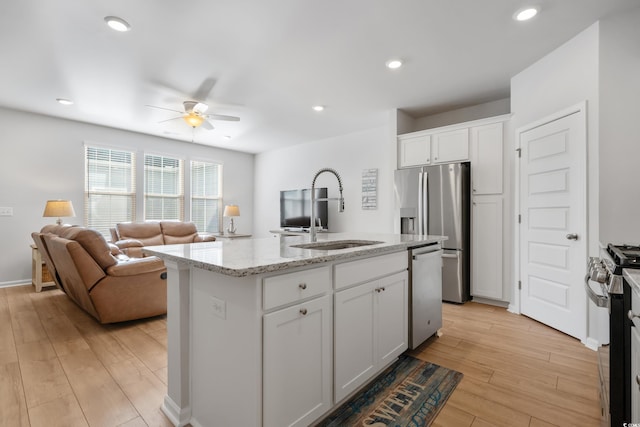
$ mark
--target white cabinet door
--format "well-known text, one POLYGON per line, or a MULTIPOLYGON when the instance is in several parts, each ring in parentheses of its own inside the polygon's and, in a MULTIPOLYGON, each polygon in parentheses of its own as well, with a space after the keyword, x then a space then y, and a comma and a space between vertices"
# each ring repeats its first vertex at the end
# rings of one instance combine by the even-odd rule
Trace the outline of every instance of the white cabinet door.
POLYGON ((398 138, 399 150, 399 168, 423 165, 431 164, 431 135, 422 135, 420 136, 402 136, 398 138))
POLYGON ((401 353, 408 348, 408 287, 407 272, 405 271, 335 293, 335 402, 339 402, 366 382, 401 353))
MULTIPOLYGON (((638 382, 640 378, 640 333, 637 326, 631 327, 631 372, 632 376, 631 381, 631 423, 640 423, 640 382, 638 382)), ((637 308, 633 311, 637 313, 637 308)))
POLYGON ((408 288, 407 273, 405 272, 381 279, 376 282, 376 290, 378 302, 377 306, 378 310, 377 322, 378 338, 377 359, 380 363, 380 367, 385 366, 398 356, 408 348, 408 288))
POLYGON ((472 215, 472 275, 471 292, 474 297, 485 297, 493 299, 503 299, 502 271, 502 261, 503 257, 502 250, 502 196, 481 196, 473 198, 472 215))
POLYGON ((474 195, 495 194, 501 194, 503 191, 503 123, 500 122, 471 128, 471 152, 472 174, 472 186, 474 195))
POLYGON ((375 350, 377 346, 377 337, 375 333, 375 282, 370 282, 335 293, 335 329, 334 333, 335 349, 335 403, 340 401, 363 384, 375 373, 376 365, 375 350))
POLYGON ((433 163, 445 163, 457 161, 464 161, 469 159, 469 133, 468 128, 438 133, 433 135, 432 149, 433 163))
POLYGON ((263 321, 264 336, 263 353, 263 426, 268 427, 295 426, 307 426, 331 408, 332 370, 332 315, 331 294, 265 315, 263 321))

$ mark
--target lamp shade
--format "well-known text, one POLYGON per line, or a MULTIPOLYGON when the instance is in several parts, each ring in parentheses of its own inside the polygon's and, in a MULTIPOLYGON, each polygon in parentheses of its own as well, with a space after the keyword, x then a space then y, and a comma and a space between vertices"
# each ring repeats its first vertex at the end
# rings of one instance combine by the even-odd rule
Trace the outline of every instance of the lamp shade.
POLYGON ((45 209, 43 213, 43 217, 75 217, 75 212, 71 201, 67 200, 49 200, 46 204, 45 209))
POLYGON ((67 200, 49 200, 46 204, 45 209, 43 213, 43 217, 56 217, 59 219, 55 222, 59 225, 63 224, 62 223, 61 217, 75 217, 75 212, 71 201, 67 200))
POLYGON ((240 216, 239 206, 235 205, 226 205, 224 211, 223 216, 226 217, 236 217, 240 216))

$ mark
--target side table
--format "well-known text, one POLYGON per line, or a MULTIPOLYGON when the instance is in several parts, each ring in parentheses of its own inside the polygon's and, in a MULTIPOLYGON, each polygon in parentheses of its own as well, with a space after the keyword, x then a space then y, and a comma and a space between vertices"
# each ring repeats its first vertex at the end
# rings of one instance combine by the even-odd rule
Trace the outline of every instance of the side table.
POLYGON ((41 255, 36 245, 32 243, 31 247, 32 251, 32 283, 35 287, 36 292, 41 292, 43 287, 56 286, 51 275, 42 259, 41 255))
POLYGON ((223 234, 214 234, 217 240, 218 239, 230 239, 245 238, 249 238, 253 235, 249 234, 233 233, 234 234, 225 233, 223 234))

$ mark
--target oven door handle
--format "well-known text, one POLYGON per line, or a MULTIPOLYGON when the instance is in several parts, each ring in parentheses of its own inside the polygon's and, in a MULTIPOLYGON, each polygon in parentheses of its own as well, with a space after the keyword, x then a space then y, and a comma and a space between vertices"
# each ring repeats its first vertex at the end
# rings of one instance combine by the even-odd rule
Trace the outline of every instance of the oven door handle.
POLYGON ((590 278, 588 274, 585 277, 585 289, 590 300, 594 302, 597 307, 608 307, 608 297, 603 286, 602 289, 605 294, 604 295, 600 295, 593 291, 593 290, 589 284, 590 278))

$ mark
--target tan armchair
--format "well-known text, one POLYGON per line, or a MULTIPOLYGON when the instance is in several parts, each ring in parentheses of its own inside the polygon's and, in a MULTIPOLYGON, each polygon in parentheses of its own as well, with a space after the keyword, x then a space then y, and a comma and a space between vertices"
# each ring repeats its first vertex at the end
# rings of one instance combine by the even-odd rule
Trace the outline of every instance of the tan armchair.
POLYGON ((94 230, 82 227, 70 227, 62 229, 46 230, 33 238, 42 243, 43 256, 51 262, 59 285, 74 302, 102 323, 110 323, 131 320, 165 314, 167 309, 166 280, 166 269, 162 260, 156 257, 130 258, 119 253, 118 249, 109 245, 101 234, 94 230))
POLYGON ((215 241, 215 236, 211 235, 203 235, 199 234, 194 223, 190 222, 170 221, 149 221, 138 223, 118 223, 111 231, 113 243, 121 250, 130 257, 143 257, 142 247, 147 246, 193 243, 211 241, 215 241))

